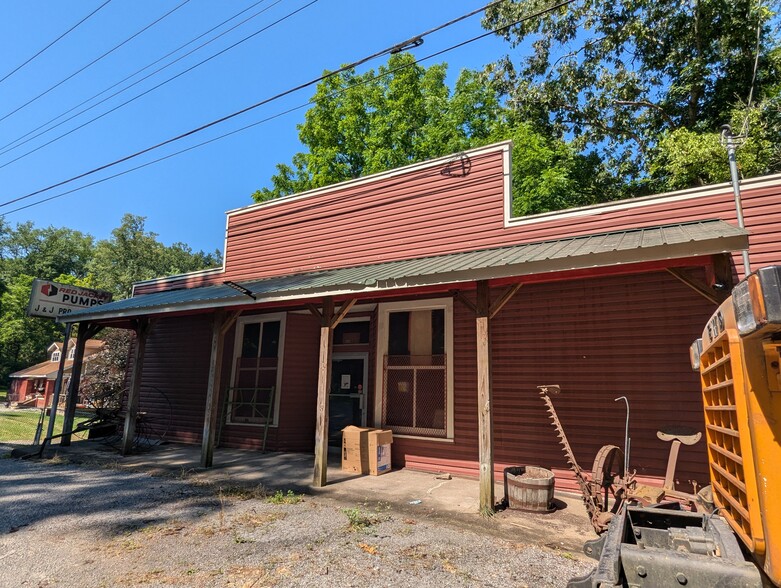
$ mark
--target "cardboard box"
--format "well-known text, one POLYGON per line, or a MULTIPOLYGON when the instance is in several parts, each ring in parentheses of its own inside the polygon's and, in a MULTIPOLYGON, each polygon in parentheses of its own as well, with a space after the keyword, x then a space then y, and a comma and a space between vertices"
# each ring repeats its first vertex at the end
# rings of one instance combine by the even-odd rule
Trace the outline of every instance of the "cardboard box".
POLYGON ((369 473, 375 476, 383 474, 391 471, 391 446, 393 439, 391 430, 387 430, 373 429, 368 434, 369 473))
POLYGON ((368 433, 373 429, 353 426, 352 425, 342 429, 342 470, 366 475, 369 471, 368 433))

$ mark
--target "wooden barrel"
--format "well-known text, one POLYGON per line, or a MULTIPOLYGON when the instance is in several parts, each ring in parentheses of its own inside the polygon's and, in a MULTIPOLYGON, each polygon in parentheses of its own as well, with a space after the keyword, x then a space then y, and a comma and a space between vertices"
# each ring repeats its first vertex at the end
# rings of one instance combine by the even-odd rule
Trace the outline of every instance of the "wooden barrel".
POLYGON ((504 486, 506 505, 511 509, 532 512, 539 512, 546 513, 555 510, 553 503, 555 476, 550 470, 536 466, 516 466, 504 468, 504 486))

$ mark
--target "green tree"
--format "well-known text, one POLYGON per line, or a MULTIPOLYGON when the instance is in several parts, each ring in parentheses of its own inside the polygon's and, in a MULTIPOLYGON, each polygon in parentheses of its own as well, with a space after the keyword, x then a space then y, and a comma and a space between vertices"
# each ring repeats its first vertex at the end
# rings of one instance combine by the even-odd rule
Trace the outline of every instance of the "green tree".
POLYGON ((95 247, 93 257, 88 266, 91 278, 96 287, 112 292, 116 298, 125 298, 130 296, 133 282, 142 280, 217 266, 222 262, 219 251, 212 253, 194 252, 187 246, 180 242, 168 247, 157 240, 157 234, 145 230, 145 217, 125 213, 119 226, 113 230, 111 238, 99 241, 95 247))
POLYGON ((311 101, 313 105, 298 128, 300 141, 308 150, 293 156, 291 164, 277 164, 277 173, 271 179, 271 186, 253 193, 254 201, 261 201, 339 182, 452 153, 487 142, 502 111, 497 94, 483 83, 476 72, 463 70, 452 93, 445 82, 446 64, 434 65, 427 69, 415 63, 411 54, 401 53, 390 57, 387 64, 361 74, 349 70, 328 78, 319 84, 311 101))
MULTIPOLYGON (((33 276, 20 274, 8 281, 5 290, 0 297, 0 381, 6 381, 8 374, 44 360, 46 356, 46 350, 53 341, 62 340, 64 331, 63 326, 53 320, 27 316, 26 311, 31 295, 33 276)), ((88 284, 68 274, 53 277, 58 282, 84 286, 88 284)))
MULTIPOLYGON (((777 42, 772 30, 776 1, 769 7, 747 0, 700 0, 690 3, 673 0, 586 0, 568 5, 546 15, 516 24, 509 24, 544 7, 538 0, 516 0, 495 4, 486 11, 484 27, 497 30, 514 47, 523 47, 527 56, 516 62, 508 56, 488 67, 493 79, 520 117, 554 134, 571 133, 581 147, 589 146, 597 150, 611 169, 622 178, 643 179, 654 156, 660 157, 650 171, 665 174, 665 146, 692 144, 693 134, 713 133, 730 120, 740 98, 746 100, 751 86, 758 29, 760 30, 759 65, 753 96, 758 105, 777 97, 779 76, 777 42)), ((754 169, 779 169, 772 156, 754 169)), ((628 183, 629 188, 643 185, 628 183)))
POLYGON ((258 202, 390 169, 506 139, 514 139, 513 168, 513 212, 518 215, 535 214, 564 207, 604 201, 616 196, 615 186, 594 155, 583 156, 563 140, 541 134, 530 124, 522 122, 500 103, 499 96, 481 73, 463 69, 451 91, 445 82, 446 64, 434 65, 427 69, 417 65, 410 54, 393 55, 377 72, 370 71, 361 75, 349 70, 319 83, 304 123, 299 126, 299 138, 307 150, 294 156, 291 164, 279 164, 269 187, 255 192, 252 197, 258 202))
POLYGON ((31 275, 42 279, 52 279, 60 275, 71 275, 82 278, 86 276, 88 263, 92 256, 94 242, 91 236, 72 229, 49 227, 40 229, 35 227, 32 222, 20 223, 14 229, 0 218, 0 279, 8 279, 21 274, 31 275))

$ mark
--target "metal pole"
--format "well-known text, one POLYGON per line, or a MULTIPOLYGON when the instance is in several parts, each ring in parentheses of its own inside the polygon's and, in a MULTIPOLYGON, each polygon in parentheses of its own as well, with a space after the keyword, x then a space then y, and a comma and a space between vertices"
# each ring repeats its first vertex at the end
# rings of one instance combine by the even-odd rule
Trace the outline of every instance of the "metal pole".
MULTIPOLYGON (((741 199, 740 188, 740 183, 736 159, 736 143, 730 125, 722 125, 722 137, 727 151, 730 170, 731 180, 733 188, 738 225, 741 229, 745 229, 741 199)), ((744 266, 744 277, 751 273, 748 250, 743 250, 742 254, 744 266)))
POLYGON ((57 409, 63 381, 65 364, 67 358, 68 346, 70 339, 72 327, 72 323, 66 323, 65 333, 64 337, 65 341, 61 354, 53 394, 49 420, 46 437, 50 439, 53 435, 57 409))
POLYGON ((617 402, 623 400, 626 405, 625 436, 624 443, 624 475, 628 475, 629 461, 629 456, 631 439, 629 437, 629 411, 630 411, 628 398, 625 396, 617 398, 613 400, 617 402))

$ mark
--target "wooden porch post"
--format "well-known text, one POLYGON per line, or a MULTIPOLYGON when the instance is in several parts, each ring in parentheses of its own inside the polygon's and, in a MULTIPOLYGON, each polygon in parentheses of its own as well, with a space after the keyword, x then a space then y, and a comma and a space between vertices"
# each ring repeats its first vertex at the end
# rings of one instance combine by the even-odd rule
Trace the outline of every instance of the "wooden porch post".
POLYGON ((490 294, 488 282, 484 280, 477 283, 476 325, 477 345, 477 384, 479 444, 479 507, 481 514, 487 515, 493 513, 495 501, 494 492, 494 471, 492 401, 490 348, 490 294))
POLYGON ((334 303, 332 297, 326 297, 323 301, 321 320, 318 380, 317 408, 315 440, 315 452, 313 484, 316 488, 326 486, 327 480, 329 391, 331 375, 332 339, 332 322, 334 311, 334 303))
POLYGON ((141 382, 147 339, 152 326, 150 319, 142 318, 135 322, 135 329, 136 337, 127 403, 123 435, 121 446, 121 455, 127 455, 132 452, 135 436, 135 432, 139 406, 141 382))
MULTIPOLYGON (((71 436, 70 432, 73 428, 80 381, 83 369, 83 363, 86 341, 99 332, 102 327, 86 323, 79 323, 70 380, 67 396, 63 422, 63 433, 65 433, 61 438, 60 445, 68 447, 71 443, 71 436)), ((68 347, 68 342, 66 340, 62 353, 66 355, 68 347)), ((53 411, 57 409, 54 406, 53 411)))
POLYGON ((241 312, 237 311, 227 315, 225 311, 219 310, 214 314, 213 323, 210 360, 203 433, 200 467, 208 468, 212 466, 214 449, 219 411, 220 381, 221 383, 224 345, 224 337, 226 333, 234 324, 241 312))

